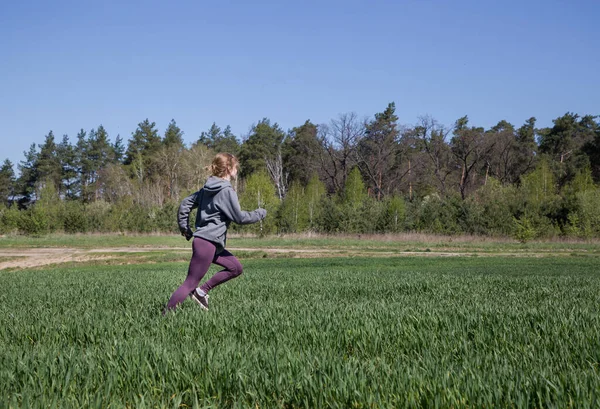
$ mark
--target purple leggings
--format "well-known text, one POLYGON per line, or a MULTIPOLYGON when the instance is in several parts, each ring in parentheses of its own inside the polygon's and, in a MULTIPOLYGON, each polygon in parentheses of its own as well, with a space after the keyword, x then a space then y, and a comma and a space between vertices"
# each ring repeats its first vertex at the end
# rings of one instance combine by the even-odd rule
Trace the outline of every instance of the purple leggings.
POLYGON ((188 271, 187 277, 183 283, 172 295, 167 305, 167 309, 174 309, 179 304, 184 301, 197 286, 208 270, 212 262, 225 268, 218 272, 202 285, 201 289, 207 293, 213 288, 225 282, 242 274, 243 268, 238 259, 228 251, 224 250, 215 256, 216 246, 207 240, 195 237, 192 244, 193 252, 188 271))

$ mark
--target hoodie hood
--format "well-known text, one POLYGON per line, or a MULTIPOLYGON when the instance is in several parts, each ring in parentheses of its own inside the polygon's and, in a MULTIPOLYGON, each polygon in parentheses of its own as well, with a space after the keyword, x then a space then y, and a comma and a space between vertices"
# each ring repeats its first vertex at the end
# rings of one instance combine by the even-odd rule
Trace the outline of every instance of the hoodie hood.
POLYGON ((203 187, 205 191, 215 194, 227 187, 232 187, 229 181, 223 179, 215 176, 210 176, 203 187))

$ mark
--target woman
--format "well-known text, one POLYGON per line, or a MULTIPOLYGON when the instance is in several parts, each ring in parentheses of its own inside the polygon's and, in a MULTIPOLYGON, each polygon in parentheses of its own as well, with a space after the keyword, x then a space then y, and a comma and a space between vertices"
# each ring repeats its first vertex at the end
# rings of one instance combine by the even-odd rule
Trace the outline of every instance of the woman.
POLYGON ((229 180, 236 178, 239 167, 239 163, 236 157, 228 153, 219 153, 214 158, 209 168, 211 175, 201 190, 184 199, 179 207, 178 216, 178 222, 181 233, 188 241, 193 237, 193 252, 189 267, 187 276, 184 282, 172 295, 167 305, 167 310, 172 310, 189 296, 200 305, 203 309, 208 310, 208 294, 210 290, 223 283, 242 274, 243 269, 238 259, 225 249, 227 229, 231 221, 240 224, 249 224, 257 222, 266 217, 266 210, 260 208, 250 212, 241 210, 237 195, 229 180), (212 263, 222 266, 223 270, 218 272, 200 287, 196 288, 212 263), (189 214, 193 208, 198 208, 194 232, 188 226, 189 214))

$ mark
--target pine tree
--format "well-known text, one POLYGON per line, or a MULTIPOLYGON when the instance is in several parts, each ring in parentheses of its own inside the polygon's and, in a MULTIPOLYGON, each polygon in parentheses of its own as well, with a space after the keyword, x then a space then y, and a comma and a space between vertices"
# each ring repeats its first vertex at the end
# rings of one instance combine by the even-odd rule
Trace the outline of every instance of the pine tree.
POLYGON ((45 138, 44 144, 40 145, 39 144, 40 152, 37 159, 36 165, 38 173, 38 182, 44 183, 53 183, 55 190, 60 191, 62 176, 62 168, 57 151, 57 146, 55 142, 53 133, 51 130, 45 138))
POLYGON ((112 144, 113 156, 113 163, 117 163, 117 164, 122 162, 125 154, 125 146, 124 146, 122 137, 119 136, 121 135, 117 135, 116 139, 113 145, 112 144))
POLYGON ((234 134, 233 134, 229 125, 222 131, 214 122, 208 131, 202 132, 197 142, 202 144, 216 152, 226 152, 237 156, 239 151, 240 146, 238 141, 234 134))
POLYGON ((176 124, 175 120, 173 118, 167 127, 163 141, 163 145, 167 147, 175 146, 178 149, 184 149, 183 134, 181 130, 176 124))
MULTIPOLYGON (((114 162, 114 152, 109 140, 108 134, 103 126, 101 124, 97 130, 92 129, 89 134, 88 143, 87 158, 89 166, 89 189, 88 194, 93 196, 93 200, 98 200, 101 194, 100 187, 98 181, 101 171, 110 163, 114 162)), ((90 196, 85 199, 90 201, 91 197, 90 196)))
POLYGON ((125 157, 124 164, 129 165, 133 163, 140 155, 144 160, 147 163, 153 154, 157 152, 161 145, 161 139, 155 126, 156 126, 155 122, 150 123, 148 119, 146 119, 139 123, 137 128, 129 142, 125 157))
POLYGON ((322 146, 317 137, 318 130, 316 126, 308 120, 302 125, 292 129, 289 136, 286 140, 284 148, 284 167, 289 170, 291 181, 299 181, 302 185, 306 185, 313 174, 319 170, 320 166, 319 159, 321 155, 322 146))
POLYGON ((215 142, 214 147, 215 152, 227 152, 237 156, 239 152, 240 146, 239 142, 231 130, 230 125, 227 125, 223 132, 219 137, 219 139, 215 142))
POLYGON ((5 204, 9 204, 13 197, 15 193, 15 175, 13 165, 9 159, 6 159, 0 169, 0 202, 5 204))
POLYGON ((77 142, 75 146, 75 162, 79 181, 75 185, 75 194, 82 201, 87 201, 88 197, 89 186, 91 182, 92 162, 89 157, 89 152, 91 148, 86 130, 81 129, 77 135, 77 142))
POLYGON ((29 201, 34 198, 35 188, 38 179, 37 162, 38 154, 35 143, 32 143, 28 152, 24 152, 25 159, 19 163, 18 167, 20 175, 17 181, 17 192, 23 196, 24 201, 29 201))
POLYGON ((267 160, 276 161, 278 155, 281 156, 281 150, 285 135, 283 131, 276 122, 271 126, 270 119, 264 118, 256 125, 253 127, 250 134, 241 146, 239 158, 241 163, 242 173, 244 177, 257 171, 266 170, 267 160))
POLYGON ((208 131, 202 131, 198 139, 197 143, 202 144, 211 149, 214 149, 214 145, 217 140, 221 134, 221 128, 219 127, 213 121, 213 123, 208 131))
POLYGON ((60 193, 69 199, 74 199, 77 197, 78 185, 79 180, 76 159, 76 153, 74 148, 70 143, 68 135, 63 135, 63 138, 61 142, 57 147, 57 153, 61 166, 61 186, 60 193))
POLYGON ((110 143, 108 134, 104 127, 101 124, 94 133, 90 132, 96 137, 90 140, 91 151, 89 153, 89 158, 92 160, 95 173, 99 171, 109 163, 113 161, 113 150, 110 143))

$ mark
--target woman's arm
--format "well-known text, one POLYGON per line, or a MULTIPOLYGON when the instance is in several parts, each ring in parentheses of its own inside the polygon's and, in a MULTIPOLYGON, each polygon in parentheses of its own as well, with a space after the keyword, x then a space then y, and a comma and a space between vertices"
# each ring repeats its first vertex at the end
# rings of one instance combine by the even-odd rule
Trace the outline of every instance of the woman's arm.
POLYGON ((199 206, 198 200, 201 191, 199 191, 185 198, 181 203, 178 210, 178 222, 179 228, 182 234, 185 235, 188 240, 191 238, 191 230, 189 227, 189 215, 192 210, 199 206))
POLYGON ((221 204, 220 209, 228 219, 238 224, 250 224, 255 223, 265 218, 267 213, 265 209, 260 208, 250 212, 241 210, 238 198, 236 192, 232 189, 227 189, 222 193, 228 197, 221 204))

